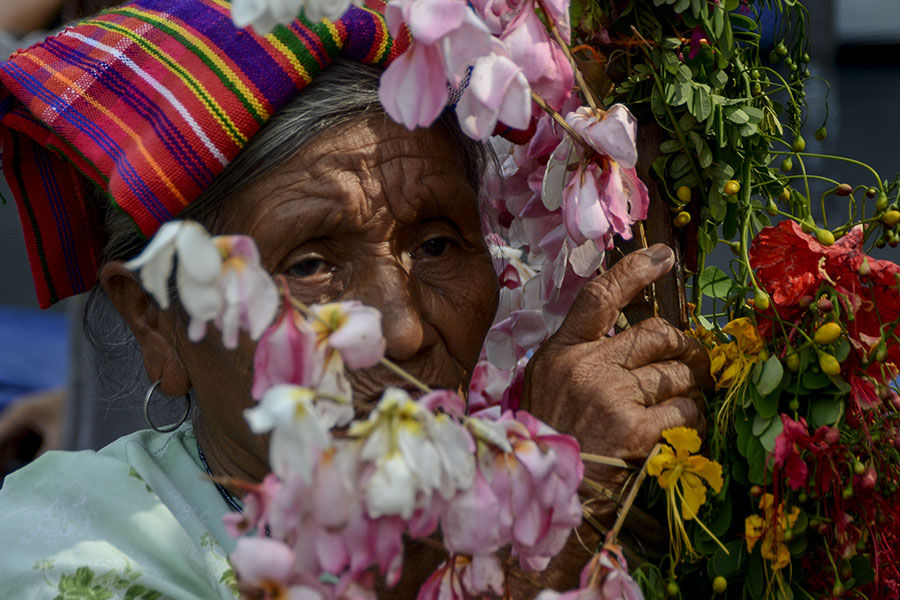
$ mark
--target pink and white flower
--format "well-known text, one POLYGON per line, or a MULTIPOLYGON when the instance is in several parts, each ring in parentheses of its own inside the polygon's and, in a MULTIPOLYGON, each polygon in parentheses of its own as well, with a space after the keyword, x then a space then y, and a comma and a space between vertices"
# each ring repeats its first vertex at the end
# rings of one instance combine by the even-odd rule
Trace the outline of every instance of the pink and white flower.
POLYGON ((307 387, 315 387, 321 373, 323 356, 321 352, 316 352, 316 334, 303 315, 293 307, 289 297, 285 297, 282 311, 275 323, 263 334, 256 347, 254 358, 254 376, 252 395, 254 399, 260 399, 270 387, 280 384, 290 384, 307 387))
POLYGON ((308 481, 314 465, 319 459, 320 452, 330 445, 329 426, 324 425, 321 421, 314 403, 317 391, 292 385, 277 385, 267 391, 258 405, 245 411, 245 417, 252 431, 258 434, 272 431, 269 459, 274 473, 284 480, 298 474, 304 481, 308 481))
POLYGON ((524 74, 532 89, 537 93, 554 109, 559 110, 570 96, 574 81, 574 72, 561 47, 553 40, 532 6, 525 6, 505 29, 500 39, 504 44, 511 60, 522 68, 524 74))
POLYGON ((352 369, 359 369, 374 366, 383 358, 386 344, 381 327, 381 314, 377 309, 364 305, 356 300, 310 306, 313 315, 310 324, 317 337, 317 343, 320 347, 324 345, 340 354, 343 361, 352 369))
MULTIPOLYGON (((253 239, 247 236, 217 236, 212 240, 223 258, 222 269, 215 284, 222 298, 220 310, 212 319, 220 330, 225 348, 232 349, 237 347, 240 329, 247 331, 253 340, 258 340, 274 318, 278 304, 278 291, 271 277, 261 266, 259 254, 253 239)), ((206 335, 207 320, 199 316, 195 316, 188 310, 192 317, 188 330, 191 341, 198 341, 206 335)), ((180 299, 190 296, 194 290, 179 292, 180 299)))
POLYGON ((461 555, 451 556, 449 560, 438 567, 423 585, 416 600, 465 600, 484 597, 488 595, 501 596, 504 591, 505 577, 500 563, 496 556, 488 554, 481 554, 470 557, 461 555))
POLYGON ((637 121, 628 108, 621 104, 616 104, 606 111, 598 110, 597 114, 590 108, 583 105, 566 116, 566 121, 594 150, 610 158, 626 168, 631 168, 635 167, 637 160, 636 138, 637 134, 637 121))
POLYGON ((583 477, 584 467, 580 457, 580 447, 575 439, 558 433, 524 411, 513 412, 507 411, 491 426, 481 422, 481 431, 490 431, 495 436, 498 429, 505 433, 506 445, 480 444, 478 463, 480 472, 496 497, 499 507, 499 530, 502 543, 511 542, 513 554, 519 556, 520 565, 525 569, 543 570, 551 558, 561 550, 572 531, 581 521, 581 506, 577 491, 583 477))
POLYGON ((455 86, 462 82, 469 67, 479 58, 490 54, 494 43, 491 33, 464 0, 391 0, 385 10, 385 20, 392 35, 396 36, 404 24, 408 26, 413 41, 407 51, 391 63, 382 75, 378 97, 390 117, 410 129, 430 126, 445 108, 449 97, 448 82, 455 86))
POLYGON ((143 286, 154 298, 163 310, 168 309, 170 304, 168 284, 174 265, 174 260, 177 255, 179 268, 175 279, 180 301, 192 318, 207 320, 216 316, 221 309, 222 299, 216 286, 222 267, 222 257, 212 239, 203 227, 192 221, 170 221, 162 226, 149 243, 137 257, 125 263, 126 269, 139 270, 143 286))
POLYGON ((471 138, 484 141, 493 134, 498 121, 509 127, 522 130, 528 128, 531 121, 531 112, 532 102, 528 82, 521 68, 503 54, 502 44, 496 43, 501 47, 488 55, 478 58, 472 69, 467 87, 456 107, 461 129, 471 138))
POLYGON ((643 600, 644 598, 639 586, 629 574, 626 561, 619 547, 608 544, 591 559, 582 570, 579 589, 563 593, 546 590, 537 595, 537 600, 643 600))
POLYGON ((600 249, 611 245, 613 235, 618 235, 624 239, 630 239, 632 235, 631 227, 634 222, 646 218, 649 202, 646 188, 637 176, 635 170, 623 168, 615 161, 600 157, 599 163, 594 160, 582 161, 577 169, 571 173, 563 194, 562 210, 567 234, 572 241, 580 245, 592 240, 600 249))
POLYGON ((436 491, 442 498, 451 498, 458 490, 470 487, 474 471, 474 459, 470 440, 467 433, 455 430, 461 427, 448 417, 438 418, 400 388, 388 388, 367 421, 353 423, 349 435, 364 439, 360 454, 361 459, 374 465, 371 475, 366 484, 366 504, 369 516, 377 518, 383 515, 398 515, 408 520, 416 510, 425 506, 436 491), (468 452, 459 451, 458 444, 468 448, 468 452))
POLYGON ((349 8, 353 4, 361 5, 361 2, 353 2, 349 0, 233 0, 231 10, 232 20, 237 28, 252 26, 258 33, 266 35, 279 24, 286 25, 298 18, 302 9, 306 20, 315 23, 327 18, 332 21, 339 19, 349 8))

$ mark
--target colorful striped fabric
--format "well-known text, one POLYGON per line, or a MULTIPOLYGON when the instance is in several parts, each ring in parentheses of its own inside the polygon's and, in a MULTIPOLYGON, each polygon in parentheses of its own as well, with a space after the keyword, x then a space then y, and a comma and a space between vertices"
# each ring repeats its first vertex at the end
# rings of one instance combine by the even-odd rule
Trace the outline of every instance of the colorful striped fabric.
POLYGON ((386 65, 408 47, 408 36, 392 40, 383 19, 383 1, 372 0, 363 8, 352 8, 341 20, 310 25, 298 20, 262 38, 249 30, 236 29, 230 19, 230 3, 224 0, 137 0, 74 26, 0 64, 0 134, 4 172, 18 205, 41 307, 89 289, 95 284, 103 239, 92 207, 90 183, 104 190, 113 204, 127 213, 143 236, 152 236, 161 224, 172 219, 204 191, 275 111, 301 90, 338 55, 368 63, 386 65))

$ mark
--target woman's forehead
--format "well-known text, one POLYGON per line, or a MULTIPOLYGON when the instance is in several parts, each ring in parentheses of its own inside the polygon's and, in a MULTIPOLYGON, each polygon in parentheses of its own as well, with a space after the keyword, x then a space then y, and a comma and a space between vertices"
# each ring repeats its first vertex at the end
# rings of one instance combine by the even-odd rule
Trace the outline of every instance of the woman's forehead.
POLYGON ((302 226, 319 230, 331 225, 359 226, 378 219, 406 223, 464 212, 477 213, 474 194, 467 181, 463 158, 447 133, 441 128, 410 130, 378 118, 347 125, 321 135, 305 146, 293 157, 242 191, 226 204, 225 232, 255 235, 270 230, 276 221, 286 221, 291 227, 302 226))

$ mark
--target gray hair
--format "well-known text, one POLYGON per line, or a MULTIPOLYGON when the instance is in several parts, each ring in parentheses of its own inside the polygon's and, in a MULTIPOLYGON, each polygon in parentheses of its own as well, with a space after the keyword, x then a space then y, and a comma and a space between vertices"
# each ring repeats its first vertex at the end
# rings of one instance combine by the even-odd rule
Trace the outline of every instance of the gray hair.
MULTIPOLYGON (((217 230, 224 219, 222 208, 227 199, 253 183, 289 159, 320 134, 355 120, 371 117, 388 119, 379 101, 378 92, 381 69, 353 61, 338 59, 324 70, 312 83, 270 118, 245 147, 204 192, 180 214, 178 218, 196 220, 213 234, 223 233, 217 230)), ((102 375, 99 387, 114 390, 115 396, 128 396, 150 384, 139 361, 140 347, 100 286, 96 284, 86 303, 83 324, 86 337, 94 350, 99 371, 102 375), (120 389, 124 381, 133 382, 134 390, 120 389)), ((115 207, 104 194, 98 191, 98 207, 103 213, 106 237, 101 263, 116 259, 125 260, 137 255, 147 243, 127 214, 115 207)), ((462 156, 468 182, 479 197, 481 177, 487 164, 497 160, 488 146, 470 139, 461 132, 454 111, 446 109, 438 122, 448 133, 462 156)))

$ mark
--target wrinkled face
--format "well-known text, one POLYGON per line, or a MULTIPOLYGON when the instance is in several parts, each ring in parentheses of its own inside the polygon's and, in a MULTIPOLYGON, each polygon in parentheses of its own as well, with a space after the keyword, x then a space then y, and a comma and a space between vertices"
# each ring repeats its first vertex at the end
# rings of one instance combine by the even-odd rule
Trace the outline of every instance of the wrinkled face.
MULTIPOLYGON (((316 139, 290 160, 230 200, 219 232, 252 235, 259 248, 265 269, 285 277, 293 295, 307 304, 355 299, 381 310, 387 357, 432 387, 465 390, 497 305, 497 279, 482 237, 476 196, 465 178, 464 164, 448 135, 441 129, 409 131, 383 118, 351 123, 316 139)), ((208 336, 204 342, 178 344, 201 410, 194 427, 237 453, 265 457, 265 444, 247 429, 241 412, 250 404, 253 345, 245 336, 237 352, 225 350, 217 336, 208 336)), ((349 373, 356 401, 375 402, 387 385, 409 386, 382 366, 349 373)))

